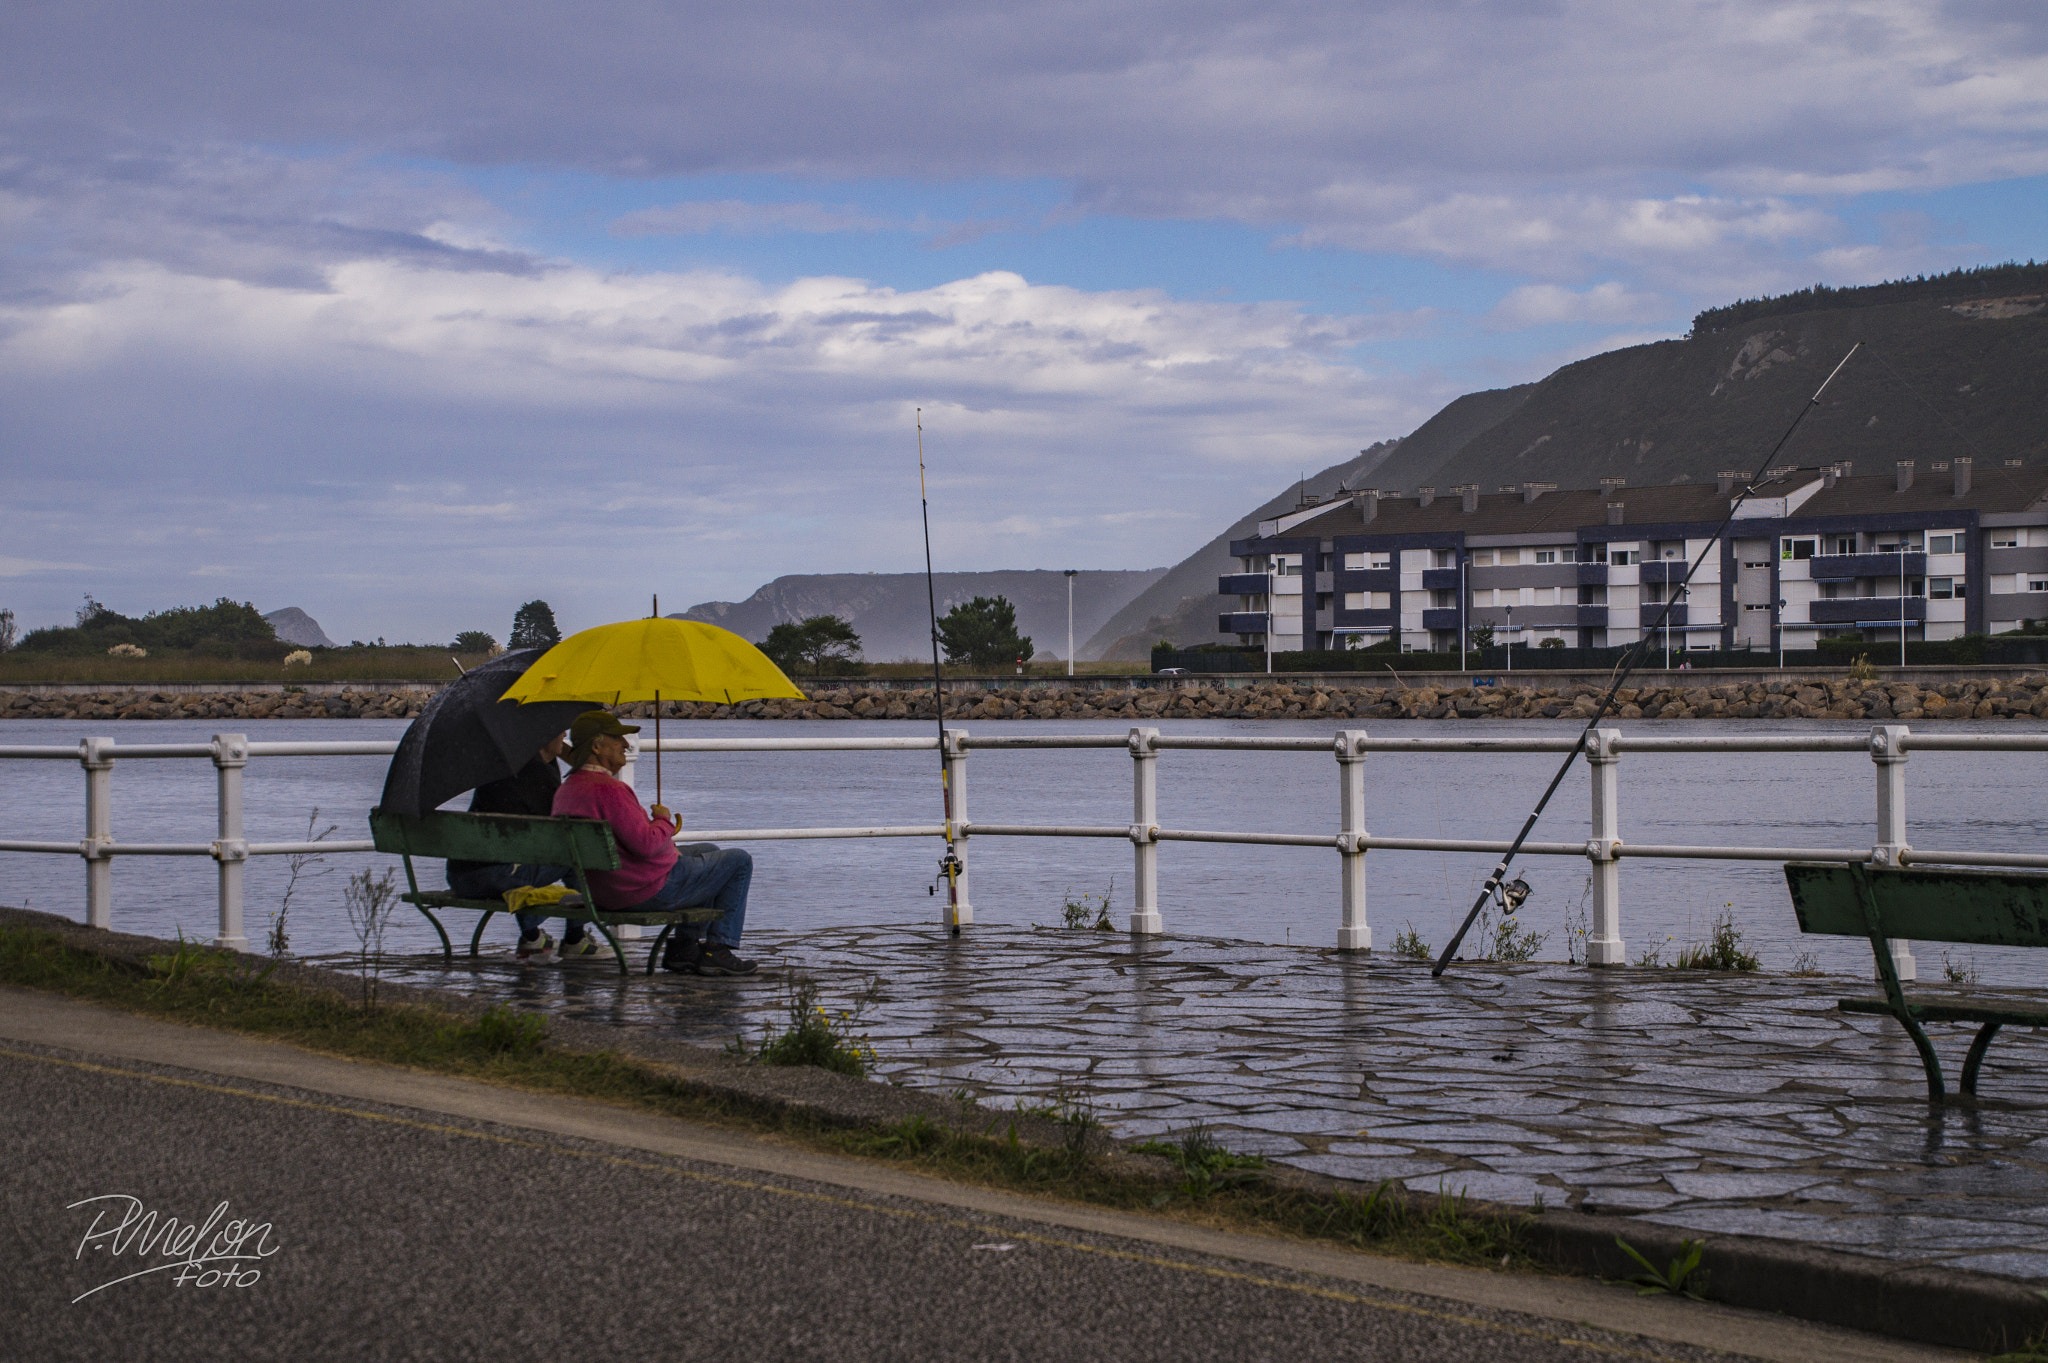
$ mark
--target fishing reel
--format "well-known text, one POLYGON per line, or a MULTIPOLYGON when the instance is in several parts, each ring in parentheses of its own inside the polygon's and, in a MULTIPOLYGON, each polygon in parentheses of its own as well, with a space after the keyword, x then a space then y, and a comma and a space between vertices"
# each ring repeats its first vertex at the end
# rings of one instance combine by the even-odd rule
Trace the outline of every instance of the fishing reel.
POLYGON ((950 886, 965 869, 964 862, 949 847, 938 863, 937 879, 928 886, 928 895, 935 895, 939 883, 944 882, 950 886))
POLYGON ((1531 888, 1524 879, 1519 877, 1503 885, 1495 885, 1494 890, 1494 899, 1505 915, 1513 915, 1532 893, 1531 888))

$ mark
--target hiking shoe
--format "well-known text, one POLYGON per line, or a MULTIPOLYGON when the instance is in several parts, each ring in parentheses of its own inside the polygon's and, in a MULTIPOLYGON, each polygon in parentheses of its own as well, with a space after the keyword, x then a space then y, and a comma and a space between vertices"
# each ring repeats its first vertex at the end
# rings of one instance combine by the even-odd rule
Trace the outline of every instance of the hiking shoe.
POLYGON ((617 961, 617 954, 608 942, 595 933, 590 933, 575 941, 565 941, 559 948, 560 959, 567 961, 586 961, 599 960, 610 962, 617 961))
POLYGON ((540 933, 531 938, 521 937, 516 950, 516 959, 523 964, 553 964, 560 959, 555 939, 545 933, 540 933))
POLYGON ((671 936, 665 947, 661 963, 664 970, 686 974, 697 973, 698 965, 703 953, 703 945, 700 939, 677 932, 671 936))
POLYGON ((722 944, 709 944, 704 947, 696 965, 696 973, 701 976, 738 976, 754 973, 757 968, 757 962, 737 957, 729 947, 722 944))

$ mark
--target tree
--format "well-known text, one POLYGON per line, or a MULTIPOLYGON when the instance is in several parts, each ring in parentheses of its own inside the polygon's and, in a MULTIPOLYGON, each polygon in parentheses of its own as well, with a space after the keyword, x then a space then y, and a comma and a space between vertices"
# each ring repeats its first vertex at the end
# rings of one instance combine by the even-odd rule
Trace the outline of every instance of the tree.
POLYGON ((1491 622, 1481 621, 1473 624, 1469 631, 1470 645, 1477 649, 1491 649, 1496 643, 1496 634, 1495 627, 1491 622))
POLYGON ((507 646, 512 649, 535 648, 550 648, 561 642, 561 634, 549 604, 540 599, 524 603, 515 613, 507 646))
POLYGON ((1017 634, 1014 605, 999 595, 991 598, 977 596, 970 601, 953 607, 938 623, 939 641, 949 662, 985 669, 1007 666, 1018 660, 1028 661, 1034 652, 1031 640, 1017 634))
POLYGON ((821 615, 774 626, 760 647, 767 656, 786 672, 801 672, 813 676, 857 670, 860 664, 861 640, 848 621, 834 615, 821 615))
POLYGON ((0 609, 0 653, 11 651, 17 641, 18 635, 15 612, 10 608, 0 609))
POLYGON ((491 634, 478 630, 470 630, 459 633, 455 638, 452 645, 453 650, 458 653, 495 654, 498 650, 497 642, 491 634))

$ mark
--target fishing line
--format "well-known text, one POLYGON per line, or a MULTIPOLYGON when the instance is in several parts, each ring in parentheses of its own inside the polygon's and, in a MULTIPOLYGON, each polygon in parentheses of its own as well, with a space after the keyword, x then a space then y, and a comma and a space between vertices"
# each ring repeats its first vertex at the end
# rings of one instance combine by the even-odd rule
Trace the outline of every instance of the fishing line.
POLYGON ((1859 340, 1851 348, 1799 412, 1763 462, 1764 477, 1745 487, 1732 501, 1727 515, 1691 564, 1677 591, 1669 593, 1655 622, 1630 647, 1605 696, 1564 759, 1508 849, 1481 890, 1464 920, 1433 966, 1432 977, 1440 977, 1489 899, 1500 899, 1509 914, 1527 894, 1526 883, 1518 881, 1519 897, 1512 886, 1503 888, 1506 873, 1596 727, 1612 707, 1620 689, 1650 653, 1657 630, 1667 622, 1672 606, 1682 599, 1707 555, 1721 544, 1740 506, 1760 489, 1788 480, 1791 474, 1807 470, 1796 467, 1773 470, 1771 465, 1835 378, 1863 345, 1859 340))
POLYGON ((954 936, 961 934, 958 919, 958 878, 964 867, 954 847, 953 793, 950 787, 950 769, 947 760, 947 732, 944 723, 944 697, 940 659, 940 645, 929 529, 929 518, 925 463, 922 448, 921 408, 915 409, 921 509, 927 574, 928 604, 933 664, 933 690, 938 727, 942 796, 946 850, 939 864, 939 874, 948 887, 947 925, 954 936))

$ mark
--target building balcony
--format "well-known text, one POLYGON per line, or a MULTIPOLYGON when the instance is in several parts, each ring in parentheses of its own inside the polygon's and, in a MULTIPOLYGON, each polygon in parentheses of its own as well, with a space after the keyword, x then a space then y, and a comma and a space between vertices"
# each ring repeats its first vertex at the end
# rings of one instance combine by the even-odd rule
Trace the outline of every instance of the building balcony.
POLYGON ((1640 582, 1645 584, 1683 583, 1689 564, 1684 560, 1646 560, 1640 564, 1640 582))
POLYGON ((1919 597, 1900 598, 1896 597, 1846 597, 1831 599, 1818 599, 1808 603, 1809 621, 1815 624, 1896 624, 1902 617, 1909 623, 1925 622, 1927 601, 1919 597))
POLYGON ((1683 603, 1672 605, 1669 609, 1669 616, 1660 623, 1660 614, 1666 608, 1660 603, 1646 603, 1640 606, 1641 628, 1646 629, 1667 627, 1674 629, 1684 628, 1689 622, 1689 606, 1683 603))
POLYGON ((1268 615, 1263 612, 1232 612, 1219 615, 1218 633, 1227 634, 1266 634, 1268 615))
POLYGON ((1904 554, 1863 554, 1822 556, 1807 560, 1811 579, 1821 581, 1838 581, 1862 578, 1891 578, 1896 581, 1902 570, 1907 577, 1924 576, 1926 571, 1926 554, 1916 552, 1904 554))
POLYGON ((1269 579, 1266 573, 1240 573, 1224 575, 1219 578, 1219 593, 1226 596, 1237 595, 1266 595, 1269 590, 1269 579))
POLYGON ((1330 612, 1332 626, 1338 628, 1399 630, 1399 611, 1395 608, 1350 610, 1339 607, 1330 612))
POLYGON ((1341 593, 1378 591, 1391 592, 1400 591, 1399 573, 1394 568, 1381 569, 1368 569, 1338 570, 1334 573, 1332 590, 1341 593))
POLYGON ((1422 573, 1422 588, 1426 590, 1458 590, 1461 585, 1461 571, 1458 567, 1425 569, 1422 573))
POLYGON ((1457 630, 1460 626, 1461 613, 1456 607, 1451 608, 1430 608, 1422 610, 1422 627, 1427 630, 1457 630))
POLYGON ((1609 580, 1608 573, 1608 565, 1603 563, 1581 563, 1576 566, 1576 580, 1578 585, 1607 585, 1609 580))
POLYGON ((1577 623, 1580 628, 1603 629, 1608 628, 1608 607, 1604 605, 1582 605, 1577 607, 1577 623))

